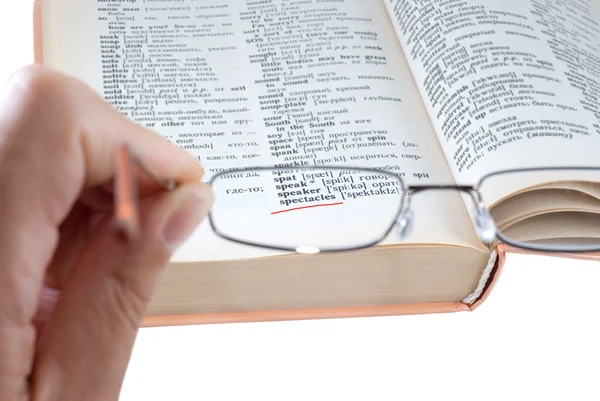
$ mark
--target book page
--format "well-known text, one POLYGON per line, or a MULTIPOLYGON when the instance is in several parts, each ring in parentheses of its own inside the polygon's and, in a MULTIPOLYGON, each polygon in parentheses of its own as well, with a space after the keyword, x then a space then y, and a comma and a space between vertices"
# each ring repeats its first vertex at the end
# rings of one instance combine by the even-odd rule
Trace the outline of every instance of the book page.
MULTIPOLYGON (((211 1, 138 1, 55 0, 59 2, 58 67, 88 82, 120 111, 132 119, 158 132, 194 155, 205 167, 208 181, 215 173, 233 168, 257 166, 281 166, 292 167, 334 165, 361 166, 394 172, 410 183, 453 182, 452 176, 402 54, 383 3, 348 0, 324 3, 317 2, 215 0, 211 1)), ((415 202, 417 227, 409 240, 413 243, 455 243, 469 245, 477 241, 460 195, 443 194, 419 195, 419 202, 415 202)), ((274 254, 222 241, 212 234, 206 222, 179 252, 175 260, 196 260, 247 257, 274 254)), ((251 214, 254 197, 249 195, 245 205, 251 214)), ((377 191, 364 189, 360 196, 377 196, 377 191)), ((396 242, 393 234, 385 243, 396 242)), ((311 225, 308 217, 301 223, 311 225)))
MULTIPOLYGON (((455 0, 430 0, 426 1, 386 0, 386 4, 447 157, 457 180, 463 183, 475 183, 486 173, 504 169, 546 166, 597 166, 600 142, 600 8, 596 0, 521 0, 517 1, 455 0)), ((500 197, 517 188, 505 188, 496 195, 500 197)))

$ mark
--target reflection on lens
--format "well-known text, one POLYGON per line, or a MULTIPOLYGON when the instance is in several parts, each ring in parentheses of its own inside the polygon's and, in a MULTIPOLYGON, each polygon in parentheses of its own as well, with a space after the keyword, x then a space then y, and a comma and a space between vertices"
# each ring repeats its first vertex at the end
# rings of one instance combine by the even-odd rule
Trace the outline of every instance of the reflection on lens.
POLYGON ((482 182, 481 189, 485 203, 491 206, 491 213, 504 239, 509 241, 543 250, 570 251, 593 251, 600 250, 600 170, 588 169, 553 169, 505 173, 493 175, 482 182))
POLYGON ((230 239, 254 245, 266 246, 306 253, 317 253, 321 251, 341 250, 372 245, 382 239, 392 226, 402 205, 403 187, 401 179, 394 174, 372 170, 333 168, 291 168, 287 169, 259 169, 238 171, 219 174, 213 179, 212 186, 215 196, 211 217, 215 230, 221 235, 230 239))

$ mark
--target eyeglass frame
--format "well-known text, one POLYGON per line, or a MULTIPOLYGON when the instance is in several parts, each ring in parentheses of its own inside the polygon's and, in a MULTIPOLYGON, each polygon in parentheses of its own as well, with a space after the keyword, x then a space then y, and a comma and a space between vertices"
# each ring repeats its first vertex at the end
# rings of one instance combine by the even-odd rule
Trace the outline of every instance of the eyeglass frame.
MULTIPOLYGON (((496 242, 501 242, 521 249, 539 252, 556 253, 583 253, 600 251, 600 245, 594 248, 561 248, 556 246, 534 245, 512 240, 504 235, 498 228, 483 198, 481 188, 485 181, 495 176, 507 174, 543 171, 570 171, 577 170, 596 171, 600 172, 600 167, 578 167, 574 166, 562 167, 538 167, 499 170, 483 175, 476 185, 467 185, 436 184, 420 185, 408 185, 404 179, 394 172, 366 167, 330 165, 321 166, 287 166, 277 167, 273 166, 234 168, 218 172, 210 180, 208 184, 212 188, 217 179, 224 175, 235 173, 269 171, 292 169, 303 170, 351 170, 369 173, 391 175, 401 183, 403 192, 398 210, 391 224, 381 237, 364 245, 323 250, 319 249, 319 253, 331 253, 353 251, 373 247, 385 239, 399 223, 403 230, 409 230, 405 235, 401 235, 401 241, 407 238, 410 232, 413 217, 410 207, 412 197, 419 193, 432 190, 452 190, 469 195, 476 209, 476 214, 472 220, 478 236, 484 245, 488 246, 496 242), (493 239, 484 239, 486 229, 493 229, 493 239)), ((227 235, 220 231, 214 221, 212 209, 207 216, 212 230, 220 237, 238 244, 280 251, 297 252, 298 248, 276 246, 251 242, 237 239, 227 235)))

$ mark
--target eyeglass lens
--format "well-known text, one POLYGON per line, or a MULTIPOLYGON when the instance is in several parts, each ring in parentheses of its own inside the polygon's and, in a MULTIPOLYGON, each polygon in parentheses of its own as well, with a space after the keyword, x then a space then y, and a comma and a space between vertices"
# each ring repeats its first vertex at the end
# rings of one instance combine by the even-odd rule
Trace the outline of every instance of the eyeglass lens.
POLYGON ((402 182, 398 176, 389 173, 354 169, 313 168, 309 169, 293 168, 242 171, 219 175, 212 181, 216 200, 211 215, 214 227, 219 234, 238 241, 283 249, 290 249, 308 253, 322 251, 364 247, 379 241, 390 229, 399 213, 403 197, 402 182))

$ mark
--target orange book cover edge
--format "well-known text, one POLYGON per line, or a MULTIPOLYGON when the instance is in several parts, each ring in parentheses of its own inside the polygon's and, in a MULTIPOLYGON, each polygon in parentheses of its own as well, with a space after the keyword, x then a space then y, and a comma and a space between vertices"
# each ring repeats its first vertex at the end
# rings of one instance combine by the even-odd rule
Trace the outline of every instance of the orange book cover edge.
POLYGON ((43 45, 42 22, 42 0, 35 0, 33 6, 33 50, 34 62, 41 64, 43 63, 43 45))
MULTIPOLYGON (((141 327, 179 326, 188 325, 212 324, 298 320, 368 317, 409 315, 443 313, 451 313, 465 311, 473 311, 482 305, 489 296, 498 281, 506 259, 506 253, 537 254, 536 252, 522 250, 501 244, 497 250, 497 258, 495 266, 481 295, 471 306, 461 302, 418 303, 412 304, 384 305, 288 310, 260 311, 248 311, 225 313, 147 316, 142 323, 141 327)), ((43 64, 42 4, 43 0, 35 0, 33 6, 33 41, 34 63, 43 64)), ((600 260, 600 253, 588 254, 570 254, 560 253, 552 256, 568 258, 600 260)))

